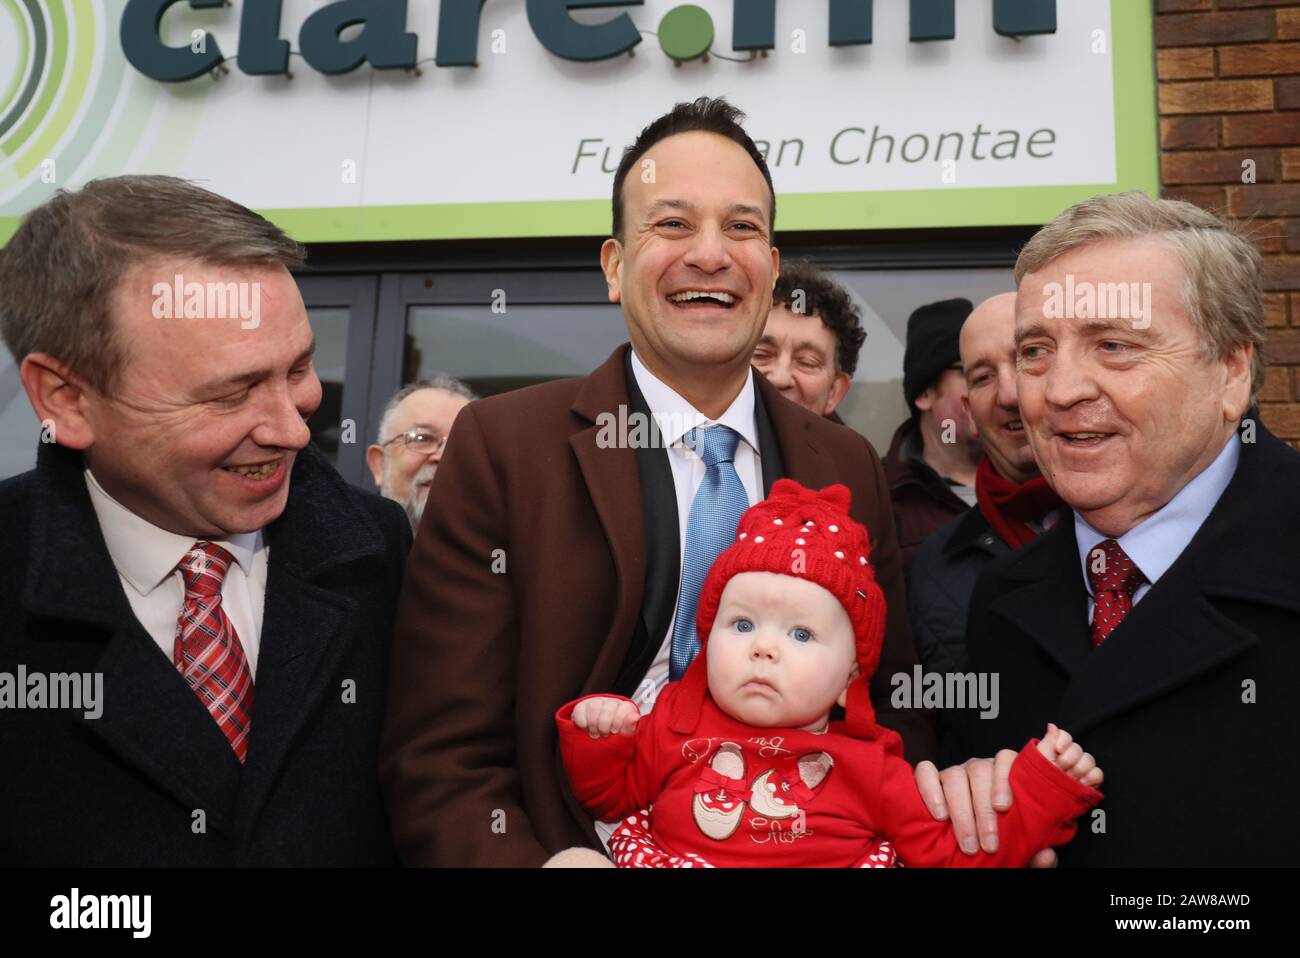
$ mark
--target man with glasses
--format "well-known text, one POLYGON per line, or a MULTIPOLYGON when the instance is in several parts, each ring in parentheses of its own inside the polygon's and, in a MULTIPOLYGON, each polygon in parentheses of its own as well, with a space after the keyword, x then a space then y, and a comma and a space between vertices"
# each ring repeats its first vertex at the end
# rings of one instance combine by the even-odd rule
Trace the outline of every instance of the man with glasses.
POLYGON ((414 529, 418 528, 433 477, 441 460, 447 437, 459 411, 477 396, 462 382, 445 374, 418 380, 403 387, 389 401, 381 419, 377 442, 366 449, 366 461, 381 495, 402 505, 414 529))

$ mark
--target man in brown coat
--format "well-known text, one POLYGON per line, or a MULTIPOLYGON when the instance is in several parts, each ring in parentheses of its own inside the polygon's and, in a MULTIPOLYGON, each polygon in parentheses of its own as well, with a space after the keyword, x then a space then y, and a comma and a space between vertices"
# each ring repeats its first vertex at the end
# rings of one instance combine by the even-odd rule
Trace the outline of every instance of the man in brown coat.
POLYGON ((909 577, 913 557, 928 538, 953 519, 967 512, 975 503, 975 471, 983 451, 979 439, 971 429, 962 401, 967 393, 959 346, 960 330, 973 307, 969 299, 959 298, 927 304, 915 310, 909 318, 904 363, 904 394, 912 416, 897 428, 884 460, 905 572, 909 577))
POLYGON ((775 201, 768 169, 729 103, 704 99, 678 107, 646 128, 625 155, 615 179, 613 236, 600 251, 611 300, 622 304, 631 340, 588 377, 554 382, 471 403, 456 420, 410 560, 400 610, 380 771, 399 853, 408 865, 538 865, 563 848, 599 845, 590 819, 573 799, 558 758, 554 713, 562 704, 585 693, 619 692, 647 711, 680 660, 670 653, 677 616, 692 623, 695 594, 680 586, 703 499, 695 494, 724 469, 733 492, 755 502, 783 475, 815 488, 841 481, 852 490, 854 515, 872 534, 873 563, 889 604, 888 635, 872 694, 881 723, 900 731, 912 762, 931 756, 935 742, 927 714, 891 708, 889 676, 914 666, 900 560, 881 462, 864 438, 785 399, 749 366, 770 307, 780 256, 771 243, 775 201), (732 431, 733 456, 715 464, 683 445, 692 424, 732 431))

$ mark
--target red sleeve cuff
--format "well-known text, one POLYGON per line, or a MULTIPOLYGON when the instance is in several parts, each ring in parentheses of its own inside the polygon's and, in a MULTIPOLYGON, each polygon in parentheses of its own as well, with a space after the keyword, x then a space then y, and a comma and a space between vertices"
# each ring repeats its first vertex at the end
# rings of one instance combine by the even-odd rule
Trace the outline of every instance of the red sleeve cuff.
POLYGON ((567 725, 572 727, 572 713, 577 704, 588 699, 597 698, 613 698, 631 702, 633 701, 625 696, 609 693, 593 693, 571 701, 557 710, 556 717, 557 724, 563 729, 567 725))
MULTIPOLYGON (((560 755, 573 794, 588 813, 599 819, 610 820, 621 817, 629 807, 635 808, 635 798, 630 791, 635 779, 630 774, 637 750, 637 736, 616 734, 594 739, 587 731, 576 726, 571 717, 575 706, 586 699, 600 696, 584 696, 561 707, 556 714, 560 755)), ((609 697, 623 699, 622 695, 609 697)))

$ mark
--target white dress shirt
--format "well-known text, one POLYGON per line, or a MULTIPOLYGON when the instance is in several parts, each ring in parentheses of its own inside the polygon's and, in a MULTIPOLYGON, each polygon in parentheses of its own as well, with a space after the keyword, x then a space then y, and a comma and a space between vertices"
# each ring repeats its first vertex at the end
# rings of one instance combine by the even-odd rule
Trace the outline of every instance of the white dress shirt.
MULTIPOLYGON (((120 504, 105 491, 88 468, 84 473, 91 500, 112 560, 134 614, 170 663, 173 659, 177 625, 184 602, 184 581, 178 565, 197 540, 179 535, 157 527, 120 504)), ((256 675, 267 575, 268 549, 261 530, 213 541, 228 551, 234 560, 226 574, 221 591, 222 605, 240 640, 252 675, 256 675)))
MULTIPOLYGON (((763 482, 754 408, 755 390, 752 368, 743 388, 724 413, 717 420, 711 420, 649 371, 633 350, 631 361, 634 377, 650 411, 661 431, 672 473, 678 513, 679 547, 679 584, 684 561, 689 516, 694 497, 706 473, 704 461, 682 441, 692 428, 719 425, 729 427, 740 435, 733 463, 751 506, 762 498, 763 482)), ((642 715, 649 714, 658 695, 669 681, 671 641, 676 614, 674 610, 658 653, 632 697, 642 715)))
MULTIPOLYGON (((1215 506, 1236 471, 1240 453, 1239 437, 1234 433, 1211 464, 1191 480, 1165 505, 1116 540, 1147 581, 1138 587, 1133 596, 1133 605, 1137 604, 1183 552, 1215 506)), ((1106 536, 1094 529, 1076 512, 1074 516, 1075 533, 1085 585, 1088 591, 1088 619, 1090 624, 1095 607, 1088 570, 1088 555, 1106 536)))
MULTIPOLYGON (((682 441, 693 427, 727 426, 739 434, 734 465, 751 506, 761 498, 764 489, 755 415, 755 389, 752 369, 742 389, 730 406, 717 420, 711 420, 648 370, 633 350, 631 360, 635 380, 659 429, 671 469, 677 506, 679 538, 679 593, 691 504, 707 470, 702 459, 682 441)), ((659 694, 669 681, 672 631, 676 618, 675 609, 657 654, 631 698, 643 716, 650 712, 659 694)), ((596 832, 605 847, 617 823, 596 822, 596 832)))

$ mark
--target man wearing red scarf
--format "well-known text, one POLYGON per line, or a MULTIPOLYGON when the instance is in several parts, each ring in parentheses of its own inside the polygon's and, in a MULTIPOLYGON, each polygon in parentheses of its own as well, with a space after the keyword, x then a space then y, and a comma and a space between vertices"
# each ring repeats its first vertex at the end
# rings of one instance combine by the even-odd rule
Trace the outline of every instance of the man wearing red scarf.
MULTIPOLYGON (((1014 330, 1015 292, 1006 292, 988 299, 972 312, 960 331, 960 351, 967 384, 967 396, 963 402, 983 443, 984 453, 976 472, 977 508, 964 513, 927 539, 913 561, 909 594, 913 633, 918 655, 926 672, 967 672, 965 639, 967 609, 979 572, 995 558, 1027 544, 1055 521, 1061 501, 1038 472, 1020 417, 1016 390, 1014 330)), ((940 709, 941 754, 945 745, 947 727, 957 716, 940 709)))

